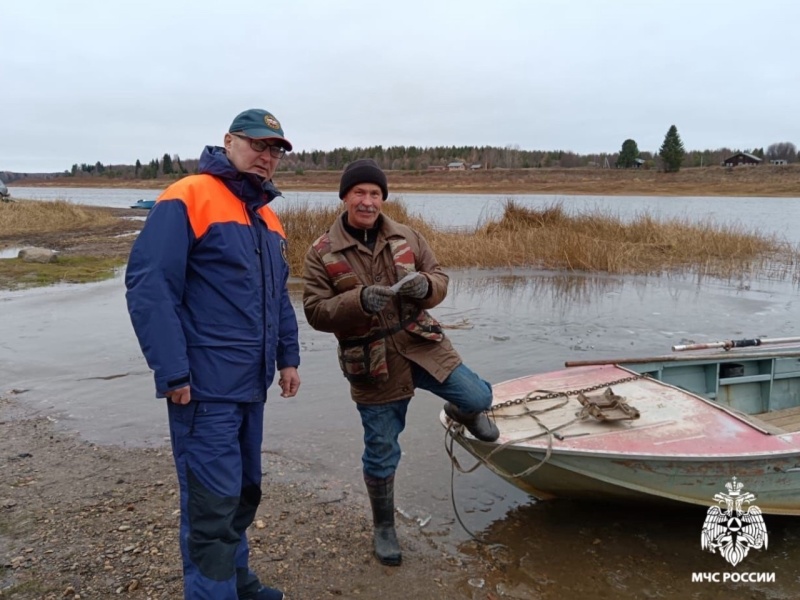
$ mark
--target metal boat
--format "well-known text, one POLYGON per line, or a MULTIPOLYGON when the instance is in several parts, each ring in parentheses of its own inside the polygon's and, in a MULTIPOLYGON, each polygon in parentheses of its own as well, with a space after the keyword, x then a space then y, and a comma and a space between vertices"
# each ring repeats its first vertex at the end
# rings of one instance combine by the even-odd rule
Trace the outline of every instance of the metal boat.
POLYGON ((734 478, 749 491, 764 514, 800 515, 800 347, 789 338, 770 340, 742 340, 673 348, 689 353, 650 357, 568 362, 563 370, 518 378, 495 385, 491 414, 500 429, 500 438, 493 444, 479 441, 440 413, 440 421, 458 443, 503 478, 542 501, 557 498, 622 501, 666 501, 708 506, 734 478))

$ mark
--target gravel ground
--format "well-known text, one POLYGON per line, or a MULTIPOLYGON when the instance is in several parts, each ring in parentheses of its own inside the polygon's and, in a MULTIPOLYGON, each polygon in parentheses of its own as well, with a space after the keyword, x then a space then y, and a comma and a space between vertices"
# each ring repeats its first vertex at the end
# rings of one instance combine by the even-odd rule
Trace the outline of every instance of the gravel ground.
MULTIPOLYGON (((48 416, 27 414, 19 396, 11 390, 0 403, 0 598, 27 599, 181 599, 182 591, 178 537, 178 490, 169 449, 98 446, 61 431, 48 416)), ((310 484, 294 484, 271 475, 282 468, 272 455, 265 457, 264 499, 250 532, 252 567, 264 581, 285 590, 288 600, 312 600, 328 598, 401 599, 493 599, 493 593, 471 587, 467 582, 481 566, 467 564, 463 555, 451 554, 431 535, 398 517, 398 528, 405 559, 401 568, 382 567, 371 555, 371 524, 365 499, 346 490, 316 489, 310 484)))

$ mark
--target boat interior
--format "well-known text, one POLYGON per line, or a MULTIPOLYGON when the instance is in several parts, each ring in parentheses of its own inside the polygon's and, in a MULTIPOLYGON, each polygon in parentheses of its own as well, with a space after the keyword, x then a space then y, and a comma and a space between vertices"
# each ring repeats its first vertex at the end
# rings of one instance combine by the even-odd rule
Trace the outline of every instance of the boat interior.
POLYGON ((800 348, 789 351, 775 352, 751 352, 743 353, 727 352, 723 354, 673 356, 648 359, 631 359, 616 361, 620 366, 639 373, 643 373, 669 384, 704 397, 731 410, 765 431, 774 434, 800 432, 800 348))

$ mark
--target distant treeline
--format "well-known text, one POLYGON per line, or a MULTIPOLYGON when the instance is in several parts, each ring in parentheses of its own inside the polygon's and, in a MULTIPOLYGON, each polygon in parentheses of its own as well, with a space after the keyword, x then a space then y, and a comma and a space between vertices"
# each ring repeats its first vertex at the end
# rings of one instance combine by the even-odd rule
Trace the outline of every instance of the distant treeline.
MULTIPOLYGON (((320 170, 341 170, 349 161, 365 157, 373 158, 386 170, 424 171, 431 167, 443 167, 455 161, 466 163, 466 168, 490 169, 495 168, 616 168, 620 152, 587 154, 558 150, 550 151, 524 150, 515 145, 506 147, 474 146, 425 147, 405 146, 350 148, 338 148, 330 151, 314 150, 289 153, 281 162, 279 170, 298 173, 320 170)), ((59 173, 22 173, 0 172, 0 179, 6 183, 27 177, 103 177, 117 179, 151 179, 171 175, 179 176, 197 172, 198 159, 182 159, 176 154, 165 153, 162 157, 150 159, 145 163, 137 159, 134 165, 106 165, 99 161, 93 164, 73 164, 71 168, 59 173)), ((742 150, 727 148, 712 150, 686 151, 681 166, 688 167, 719 166, 728 157, 742 150)), ((800 159, 793 143, 783 142, 770 145, 765 152, 764 147, 743 150, 765 159, 781 159, 797 163, 800 159)), ((658 150, 638 152, 642 168, 659 168, 658 150)))

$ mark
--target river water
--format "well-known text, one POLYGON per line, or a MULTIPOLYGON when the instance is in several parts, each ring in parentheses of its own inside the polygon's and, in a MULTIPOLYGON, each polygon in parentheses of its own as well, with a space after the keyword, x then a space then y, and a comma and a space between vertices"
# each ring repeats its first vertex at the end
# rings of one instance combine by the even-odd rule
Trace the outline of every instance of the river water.
MULTIPOLYGON (((769 548, 752 553, 734 570, 718 555, 700 550, 705 508, 655 512, 642 508, 577 505, 560 501, 537 503, 484 468, 467 475, 456 474, 453 490, 460 517, 474 533, 504 545, 478 549, 455 520, 451 500, 451 469, 437 417, 442 401, 421 391, 412 403, 402 442, 404 451, 397 477, 397 500, 406 527, 424 525, 422 532, 457 553, 490 555, 497 573, 476 574, 475 598, 486 598, 487 590, 513 598, 795 598, 800 581, 800 519, 767 517, 769 548), (775 583, 691 583, 692 572, 775 572, 775 583)), ((566 360, 664 354, 676 343, 747 337, 800 336, 800 298, 794 282, 762 280, 745 273, 727 282, 690 276, 624 277, 515 269, 453 271, 449 298, 433 312, 445 323, 468 325, 448 332, 466 363, 492 382, 562 367, 566 360)), ((28 390, 16 397, 91 441, 132 446, 165 444, 168 435, 163 402, 153 399, 152 380, 128 322, 121 276, 102 283, 0 293, 0 390, 28 390)), ((303 384, 297 399, 283 399, 271 389, 266 416, 267 485, 270 477, 309 482, 338 498, 343 492, 365 505, 360 472, 361 432, 358 416, 336 362, 334 338, 311 330, 301 313, 299 282, 292 283, 300 327, 303 384)), ((525 203, 561 202, 572 210, 610 210, 626 216, 646 211, 663 216, 687 216, 745 225, 799 243, 800 200, 737 198, 610 198, 514 196, 525 203)), ((407 195, 403 197, 410 209, 444 226, 474 225, 509 196, 407 195)), ((62 189, 57 197, 85 203, 122 192, 94 190, 85 198, 80 190, 62 189)), ((280 201, 339 202, 334 194, 297 194, 280 201)), ((142 190, 130 190, 131 196, 113 200, 126 205, 144 196, 142 190)), ((461 453, 461 461, 470 466, 473 460, 461 453)))
MULTIPOLYGON (((626 219, 645 213, 658 218, 683 218, 688 216, 699 221, 712 220, 721 224, 741 226, 747 230, 767 231, 779 237, 800 242, 800 233, 797 226, 800 221, 800 198, 730 197, 589 196, 518 194, 430 194, 408 193, 398 195, 390 193, 389 199, 401 199, 412 213, 423 216, 435 225, 443 227, 469 227, 501 215, 503 205, 510 197, 523 206, 538 208, 560 203, 567 210, 579 212, 600 211, 626 219)), ((63 200, 89 205, 128 208, 140 199, 154 200, 161 190, 82 188, 11 187, 10 189, 12 197, 43 200, 63 200)), ((274 201, 272 205, 278 212, 285 205, 329 206, 341 204, 336 192, 296 192, 292 191, 274 201)))

